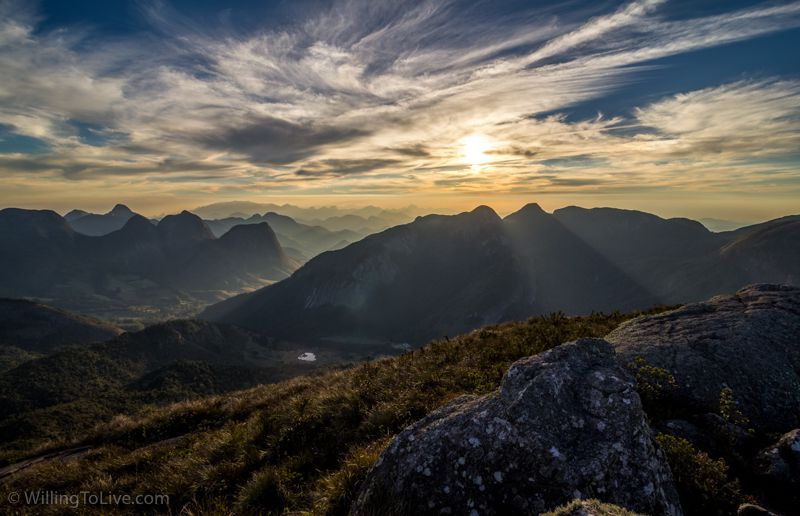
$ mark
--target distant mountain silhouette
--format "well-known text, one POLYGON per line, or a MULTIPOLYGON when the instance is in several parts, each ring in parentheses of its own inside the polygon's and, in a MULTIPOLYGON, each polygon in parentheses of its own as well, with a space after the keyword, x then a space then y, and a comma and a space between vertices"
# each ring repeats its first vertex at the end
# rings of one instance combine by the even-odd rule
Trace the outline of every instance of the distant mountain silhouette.
POLYGON ((300 207, 289 204, 259 203, 243 201, 231 201, 211 204, 193 209, 192 212, 206 219, 222 219, 232 217, 248 218, 253 215, 268 212, 273 212, 288 216, 303 224, 322 226, 332 231, 347 229, 359 231, 364 228, 369 232, 385 229, 392 226, 408 222, 413 219, 412 212, 419 212, 418 208, 411 206, 399 209, 387 209, 374 206, 368 206, 356 208, 341 208, 334 206, 300 207), (357 218, 349 218, 350 214, 357 218))
POLYGON ((256 283, 262 279, 278 279, 286 277, 296 269, 296 263, 285 254, 274 232, 268 223, 262 222, 258 224, 235 226, 218 239, 206 239, 195 254, 175 272, 178 283, 189 287, 197 283, 197 278, 203 278, 206 285, 214 289, 239 290, 256 283))
POLYGON ((216 321, 228 322, 264 332, 277 338, 319 340, 325 342, 420 342, 504 320, 557 311, 576 313, 644 308, 661 303, 682 303, 702 299, 758 281, 798 282, 800 223, 792 217, 726 233, 712 233, 699 223, 686 219, 665 219, 646 213, 626 210, 565 208, 549 214, 533 203, 502 220, 487 206, 454 216, 428 216, 365 238, 338 251, 324 253, 308 262, 289 279, 249 294, 240 295, 207 308, 201 316, 216 321))
POLYGON ((105 214, 94 214, 79 210, 74 210, 70 212, 64 217, 69 225, 76 231, 82 234, 92 236, 102 236, 122 228, 127 221, 136 214, 126 206, 118 203, 112 210, 105 214))
POLYGON ((554 211, 554 216, 578 236, 618 266, 640 284, 648 288, 662 302, 671 304, 700 300, 722 292, 734 291, 749 283, 796 283, 800 278, 800 260, 793 259, 800 245, 800 217, 790 216, 728 232, 712 233, 698 222, 681 218, 665 219, 643 212, 606 208, 587 209, 575 207, 569 207, 554 211))
POLYGON ((283 248, 288 255, 300 261, 304 261, 322 252, 343 247, 362 238, 369 233, 353 231, 347 229, 332 231, 320 226, 313 226, 299 223, 291 217, 273 212, 268 212, 262 215, 254 215, 248 218, 232 217, 205 221, 215 235, 220 236, 235 226, 249 224, 258 224, 266 221, 274 231, 283 248))
POLYGON ((160 304, 166 306, 186 304, 186 295, 197 300, 219 299, 231 293, 254 288, 287 277, 298 265, 286 256, 272 231, 266 223, 250 228, 235 228, 217 240, 201 218, 188 212, 165 217, 155 226, 142 216, 132 215, 120 229, 103 236, 87 236, 74 231, 61 216, 51 211, 13 209, 0 210, 0 296, 50 299, 53 304, 90 313, 103 313, 112 306, 124 311, 132 306, 160 304))

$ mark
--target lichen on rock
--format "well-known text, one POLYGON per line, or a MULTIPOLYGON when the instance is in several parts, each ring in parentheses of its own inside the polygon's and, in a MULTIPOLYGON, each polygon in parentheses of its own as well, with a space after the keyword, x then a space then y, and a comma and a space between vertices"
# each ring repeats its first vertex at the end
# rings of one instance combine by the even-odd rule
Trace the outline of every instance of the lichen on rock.
POLYGON ((351 512, 355 516, 379 514, 538 514, 579 498, 596 498, 628 509, 654 515, 679 515, 681 511, 670 470, 648 427, 631 373, 616 362, 612 346, 601 339, 582 339, 515 362, 508 371, 498 392, 482 397, 462 396, 402 431, 379 458, 366 479, 351 512))

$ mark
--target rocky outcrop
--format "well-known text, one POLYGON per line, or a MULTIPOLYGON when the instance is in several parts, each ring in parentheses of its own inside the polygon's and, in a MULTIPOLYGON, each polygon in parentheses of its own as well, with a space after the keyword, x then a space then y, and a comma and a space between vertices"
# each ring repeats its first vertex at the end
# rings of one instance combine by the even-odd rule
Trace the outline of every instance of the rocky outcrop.
POLYGON ((638 318, 623 324, 606 337, 614 346, 622 362, 629 363, 640 358, 650 365, 668 370, 675 377, 677 389, 672 395, 676 406, 697 414, 719 412, 722 389, 730 388, 738 410, 747 418, 749 425, 759 432, 782 432, 800 426, 800 287, 754 284, 731 295, 715 297, 708 301, 684 306, 676 310, 638 318))
POLYGON ((350 513, 354 515, 393 514, 538 514, 579 498, 597 498, 632 510, 654 515, 682 514, 670 471, 647 425, 635 384, 627 370, 616 362, 612 346, 600 339, 583 339, 519 361, 511 366, 498 392, 484 397, 462 396, 404 430, 383 453, 370 472, 350 513))

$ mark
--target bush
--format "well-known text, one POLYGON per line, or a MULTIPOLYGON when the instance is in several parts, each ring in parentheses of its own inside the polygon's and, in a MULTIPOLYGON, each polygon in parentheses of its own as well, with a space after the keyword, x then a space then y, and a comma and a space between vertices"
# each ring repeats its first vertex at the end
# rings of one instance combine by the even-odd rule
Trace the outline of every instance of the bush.
POLYGON ((729 477, 727 463, 722 459, 714 459, 705 453, 696 449, 690 442, 685 439, 662 433, 655 437, 665 453, 676 483, 683 508, 686 514, 709 515, 726 515, 735 514, 739 505, 752 500, 743 494, 738 480, 729 477))
POLYGON ((646 412, 651 419, 658 420, 668 419, 674 415, 669 398, 671 393, 677 389, 677 384, 673 375, 666 369, 651 365, 642 357, 637 357, 633 361, 627 364, 634 376, 637 383, 637 388, 646 412))

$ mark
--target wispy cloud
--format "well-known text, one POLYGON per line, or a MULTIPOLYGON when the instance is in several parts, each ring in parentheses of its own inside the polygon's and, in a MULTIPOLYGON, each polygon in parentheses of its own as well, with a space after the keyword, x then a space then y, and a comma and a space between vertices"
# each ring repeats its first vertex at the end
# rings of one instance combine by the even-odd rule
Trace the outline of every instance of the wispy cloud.
POLYGON ((556 189, 600 189, 616 185, 659 187, 697 186, 699 180, 719 187, 721 178, 758 182, 760 170, 786 175, 794 173, 774 164, 753 164, 753 159, 795 156, 798 150, 800 87, 795 79, 739 80, 632 105, 626 115, 576 120, 552 114, 603 96, 631 82, 656 59, 730 43, 800 26, 800 2, 771 4, 681 20, 668 18, 663 0, 636 0, 604 13, 589 5, 573 11, 543 6, 488 17, 478 4, 453 1, 336 1, 326 10, 305 13, 290 23, 243 35, 200 28, 162 3, 146 3, 142 11, 156 37, 116 40, 97 51, 84 44, 90 32, 68 28, 47 32, 37 31, 37 14, 21 2, 0 1, 0 119, 17 134, 46 141, 49 152, 0 154, 0 182, 82 181, 82 188, 107 189, 121 184, 119 178, 174 195, 194 189, 197 195, 215 191, 320 193, 476 191, 490 183, 495 193, 556 189), (481 174, 475 174, 464 156, 462 139, 480 133, 489 143, 481 174), (115 135, 99 145, 81 137, 76 121, 115 135), (557 166, 547 160, 589 156, 583 165, 557 166))

